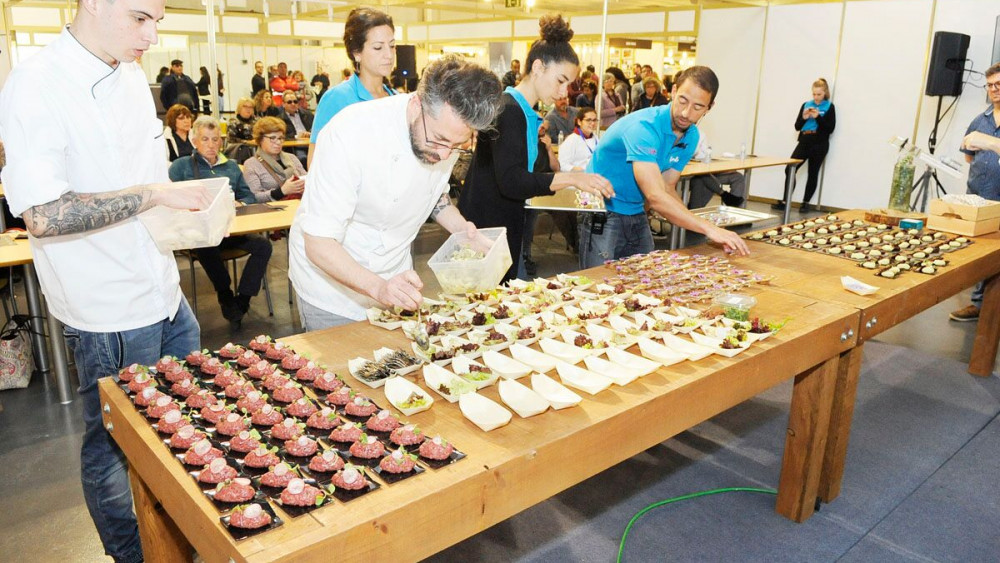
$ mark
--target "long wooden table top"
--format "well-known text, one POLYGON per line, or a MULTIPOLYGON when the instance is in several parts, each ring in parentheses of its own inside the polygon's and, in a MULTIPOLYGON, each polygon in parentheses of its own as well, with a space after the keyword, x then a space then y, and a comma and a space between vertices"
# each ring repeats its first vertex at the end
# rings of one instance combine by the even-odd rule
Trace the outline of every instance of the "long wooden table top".
POLYGON ((283 200, 266 204, 279 210, 271 212, 258 213, 236 217, 230 229, 230 236, 286 229, 290 227, 301 202, 300 200, 283 200))
POLYGON ((15 240, 15 244, 11 245, 0 246, 0 267, 8 267, 32 263, 33 260, 30 245, 27 239, 21 239, 15 240))
MULTIPOLYGON (((759 286, 746 291, 759 299, 754 313, 770 319, 792 318, 783 330, 733 359, 716 356, 663 368, 624 387, 613 387, 594 396, 579 392, 584 398, 579 406, 523 419, 516 417, 506 426, 486 434, 464 418, 457 406, 432 393, 436 404, 428 411, 403 419, 420 425, 430 435, 441 434, 469 457, 441 470, 431 471, 345 504, 324 507, 298 518, 285 517, 282 528, 236 543, 220 525, 218 512, 159 440, 153 430, 110 379, 100 381, 102 401, 110 406, 104 420, 114 424, 112 433, 130 461, 197 551, 208 561, 328 560, 335 553, 337 559, 415 560, 431 555, 717 414, 856 345, 855 339, 843 336, 859 323, 857 309, 759 286)), ((382 391, 369 389, 347 376, 346 363, 353 357, 368 356, 379 346, 409 348, 409 342, 400 331, 387 331, 362 322, 282 339, 295 349, 345 375, 349 384, 386 406, 382 391)), ((496 386, 480 392, 499 402, 496 386)))

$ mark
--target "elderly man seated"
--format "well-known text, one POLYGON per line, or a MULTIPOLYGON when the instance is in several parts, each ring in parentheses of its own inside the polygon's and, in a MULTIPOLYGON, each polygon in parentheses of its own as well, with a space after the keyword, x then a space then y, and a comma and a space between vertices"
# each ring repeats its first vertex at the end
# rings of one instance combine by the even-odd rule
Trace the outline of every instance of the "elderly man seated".
MULTIPOLYGON (((265 237, 258 235, 243 235, 225 238, 217 247, 192 250, 215 287, 223 315, 230 322, 233 329, 238 328, 249 307, 250 299, 259 292, 271 253, 271 244, 265 237), (227 249, 238 249, 248 251, 250 255, 241 275, 236 296, 231 289, 231 279, 220 253, 227 249)), ((255 198, 245 180, 237 163, 226 158, 220 151, 222 141, 219 123, 211 116, 201 116, 193 123, 191 135, 195 151, 192 155, 178 159, 169 167, 169 178, 174 181, 221 177, 227 177, 239 205, 255 202, 255 198)))

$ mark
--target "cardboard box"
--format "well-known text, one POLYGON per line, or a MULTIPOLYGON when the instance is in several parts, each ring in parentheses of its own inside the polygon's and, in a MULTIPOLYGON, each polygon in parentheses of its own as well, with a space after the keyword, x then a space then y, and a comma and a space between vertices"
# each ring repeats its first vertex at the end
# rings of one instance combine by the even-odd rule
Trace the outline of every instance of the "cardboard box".
POLYGON ((996 218, 1000 218, 1000 202, 980 207, 977 207, 946 202, 940 199, 934 199, 929 202, 928 214, 932 215, 952 217, 969 221, 983 221, 996 218))
POLYGON ((997 217, 980 221, 972 221, 951 217, 947 217, 935 215, 929 215, 928 220, 927 227, 932 230, 937 230, 967 236, 978 236, 994 232, 1000 230, 1000 217, 997 217))

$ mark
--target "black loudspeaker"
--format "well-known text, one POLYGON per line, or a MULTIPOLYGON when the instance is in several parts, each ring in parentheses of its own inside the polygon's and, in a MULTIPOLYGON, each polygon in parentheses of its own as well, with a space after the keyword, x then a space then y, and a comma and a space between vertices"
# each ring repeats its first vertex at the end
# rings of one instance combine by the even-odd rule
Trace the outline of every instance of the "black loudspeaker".
POLYGON ((410 79, 416 76, 416 60, 415 45, 396 45, 396 61, 399 74, 402 78, 410 79))
POLYGON ((962 91, 964 71, 967 53, 971 37, 967 35, 953 32, 938 31, 934 35, 925 94, 929 96, 959 96, 962 91))

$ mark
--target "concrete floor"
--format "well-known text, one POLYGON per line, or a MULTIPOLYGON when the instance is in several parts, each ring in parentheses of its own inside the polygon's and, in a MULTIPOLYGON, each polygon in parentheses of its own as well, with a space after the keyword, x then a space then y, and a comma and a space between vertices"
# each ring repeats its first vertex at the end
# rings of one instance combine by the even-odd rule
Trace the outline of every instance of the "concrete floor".
MULTIPOLYGON (((55 391, 46 379, 36 375, 28 389, 0 392, 0 467, 4 468, 0 488, 0 561, 39 561, 86 562, 111 560, 105 556, 84 504, 79 482, 79 451, 82 428, 79 400, 64 406, 54 402, 55 391)), ((297 310, 288 303, 287 260, 286 244, 284 240, 275 243, 269 273, 275 316, 269 316, 263 294, 254 299, 241 329, 233 333, 220 314, 210 282, 199 267, 197 283, 203 346, 215 349, 229 341, 244 342, 262 332, 280 337, 301 332, 297 310)), ((932 355, 966 361, 970 352, 976 323, 956 323, 947 321, 947 313, 968 303, 968 294, 966 290, 880 336, 879 341, 907 346, 932 355)), ((536 231, 533 252, 541 277, 577 269, 575 256, 570 252, 558 231, 551 229, 548 217, 543 214, 536 231)), ((439 289, 425 262, 447 236, 438 226, 429 223, 422 230, 414 246, 416 268, 426 286, 425 295, 434 295, 439 289)), ((192 294, 186 261, 180 261, 182 286, 187 295, 192 294)), ((766 210, 766 204, 751 203, 751 209, 766 210)), ((656 246, 666 247, 669 240, 659 239, 656 246)), ((688 244, 697 244, 695 237, 689 237, 688 244)))

